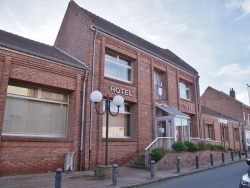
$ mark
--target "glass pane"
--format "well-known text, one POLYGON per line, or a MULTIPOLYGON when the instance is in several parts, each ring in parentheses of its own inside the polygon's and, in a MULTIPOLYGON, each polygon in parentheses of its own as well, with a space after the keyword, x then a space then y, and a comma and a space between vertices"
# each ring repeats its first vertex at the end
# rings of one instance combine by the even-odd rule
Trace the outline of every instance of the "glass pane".
POLYGON ((120 58, 119 60, 119 64, 125 65, 126 66, 130 66, 130 62, 127 60, 120 58))
POLYGON ((125 67, 119 65, 111 62, 109 61, 105 61, 105 75, 108 75, 113 77, 118 78, 129 81, 131 81, 131 69, 129 69, 125 67))
POLYGON ((41 96, 42 99, 44 99, 58 101, 67 102, 67 95, 63 94, 56 93, 48 91, 44 91, 43 89, 41 96))
POLYGON ((111 54, 105 54, 105 60, 108 60, 113 62, 117 62, 117 57, 111 54))
POLYGON ((67 120, 67 105, 50 103, 39 101, 27 99, 18 98, 14 97, 7 97, 4 118, 3 134, 12 134, 42 136, 58 136, 62 137, 66 136, 67 120))
POLYGON ((181 120, 183 119, 179 118, 174 118, 175 124, 175 126, 181 126, 182 125, 182 121, 181 120))
MULTIPOLYGON (((109 132, 108 130, 109 137, 125 137, 129 136, 130 117, 130 115, 128 114, 120 114, 120 113, 116 116, 109 116, 109 132)), ((106 117, 104 114, 103 119, 103 136, 105 139, 106 135, 106 117)))
POLYGON ((37 89, 31 88, 22 87, 9 85, 8 84, 7 93, 12 94, 25 96, 32 97, 37 97, 37 89))

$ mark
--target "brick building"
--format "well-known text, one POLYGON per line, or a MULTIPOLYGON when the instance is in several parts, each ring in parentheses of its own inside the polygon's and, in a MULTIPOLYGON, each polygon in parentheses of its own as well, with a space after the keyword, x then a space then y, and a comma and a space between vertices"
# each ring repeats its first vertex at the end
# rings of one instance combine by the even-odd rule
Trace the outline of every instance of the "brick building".
POLYGON ((233 91, 233 87, 229 92, 229 95, 221 91, 219 91, 211 87, 208 87, 202 95, 201 98, 201 104, 220 113, 232 118, 240 122, 242 131, 242 149, 246 150, 245 149, 250 146, 250 106, 244 104, 236 99, 236 95, 234 89, 233 91))
POLYGON ((80 144, 80 136, 82 121, 82 114, 84 109, 82 100, 86 82, 87 74, 87 66, 82 62, 73 58, 57 48, 33 41, 4 31, 0 30, 0 127, 0 175, 8 175, 34 173, 42 173, 52 171, 59 167, 63 167, 66 152, 75 152, 76 156, 79 156, 80 144))
POLYGON ((241 132, 241 122, 237 120, 222 114, 214 110, 208 108, 204 106, 201 106, 202 112, 202 138, 212 143, 219 144, 223 145, 226 149, 229 148, 236 150, 240 150, 242 149, 242 145, 241 141, 242 139, 241 132))
MULTIPOLYGON (((89 99, 92 90, 98 90, 102 92, 104 97, 108 94, 112 98, 117 94, 123 95, 125 103, 121 108, 120 114, 116 117, 111 117, 109 128, 109 154, 108 163, 121 165, 125 164, 135 156, 143 152, 146 147, 157 137, 168 137, 170 142, 186 139, 193 137, 199 137, 199 116, 200 112, 199 107, 199 79, 198 72, 192 67, 169 50, 160 48, 125 30, 97 16, 78 6, 74 1, 70 1, 54 45, 86 63, 90 68, 92 73, 89 77, 88 86, 86 96, 86 120, 84 140, 84 159, 79 168, 87 169, 92 167, 97 164, 104 164, 105 142, 105 116, 98 115, 95 111, 94 106, 89 99)), ((101 103, 99 110, 104 109, 101 103)))

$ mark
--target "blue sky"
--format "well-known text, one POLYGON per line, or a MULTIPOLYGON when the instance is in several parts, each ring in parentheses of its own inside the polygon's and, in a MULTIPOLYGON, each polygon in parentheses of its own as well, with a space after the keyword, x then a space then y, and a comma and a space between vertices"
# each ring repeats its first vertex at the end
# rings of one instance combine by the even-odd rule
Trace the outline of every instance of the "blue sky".
MULTIPOLYGON (((210 86, 227 94, 232 87, 236 92, 236 98, 249 106, 249 103, 246 84, 250 84, 250 0, 147 0, 124 0, 120 1, 116 0, 74 0, 78 5, 101 17, 162 48, 169 49, 197 70, 200 76, 200 85, 201 95, 208 86, 210 86)), ((23 36, 24 37, 48 44, 53 45, 69 1, 70 0, 0 0, 0 29, 23 36)))

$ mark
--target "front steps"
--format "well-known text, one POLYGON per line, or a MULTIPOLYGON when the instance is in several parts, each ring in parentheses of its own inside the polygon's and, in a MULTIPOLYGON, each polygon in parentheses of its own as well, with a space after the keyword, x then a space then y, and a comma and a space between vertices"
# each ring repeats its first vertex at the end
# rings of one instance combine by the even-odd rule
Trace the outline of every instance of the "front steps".
POLYGON ((127 164, 126 163, 126 167, 136 168, 141 169, 145 169, 145 154, 141 154, 135 157, 127 164))

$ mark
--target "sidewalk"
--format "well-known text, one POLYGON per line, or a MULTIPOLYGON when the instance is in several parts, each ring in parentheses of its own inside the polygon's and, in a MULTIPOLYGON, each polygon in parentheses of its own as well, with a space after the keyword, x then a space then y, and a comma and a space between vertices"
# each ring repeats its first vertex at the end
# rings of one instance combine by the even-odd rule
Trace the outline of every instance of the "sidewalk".
MULTIPOLYGON (((117 187, 134 187, 151 183, 165 180, 167 179, 185 175, 192 173, 197 173, 201 171, 237 162, 246 160, 244 155, 240 160, 238 156, 235 156, 234 161, 230 159, 226 159, 224 164, 222 161, 214 161, 214 165, 212 167, 211 164, 212 163, 200 164, 198 169, 194 166, 185 167, 181 167, 180 173, 177 173, 176 168, 163 171, 155 171, 155 178, 151 179, 150 171, 140 169, 136 169, 127 167, 118 167, 117 187)), ((55 188, 55 173, 46 173, 44 174, 21 175, 15 176, 10 176, 0 177, 0 187, 3 188, 55 188)), ((94 171, 82 171, 68 174, 66 173, 62 173, 62 188, 102 188, 114 187, 113 184, 112 179, 100 180, 94 178, 94 171)))

